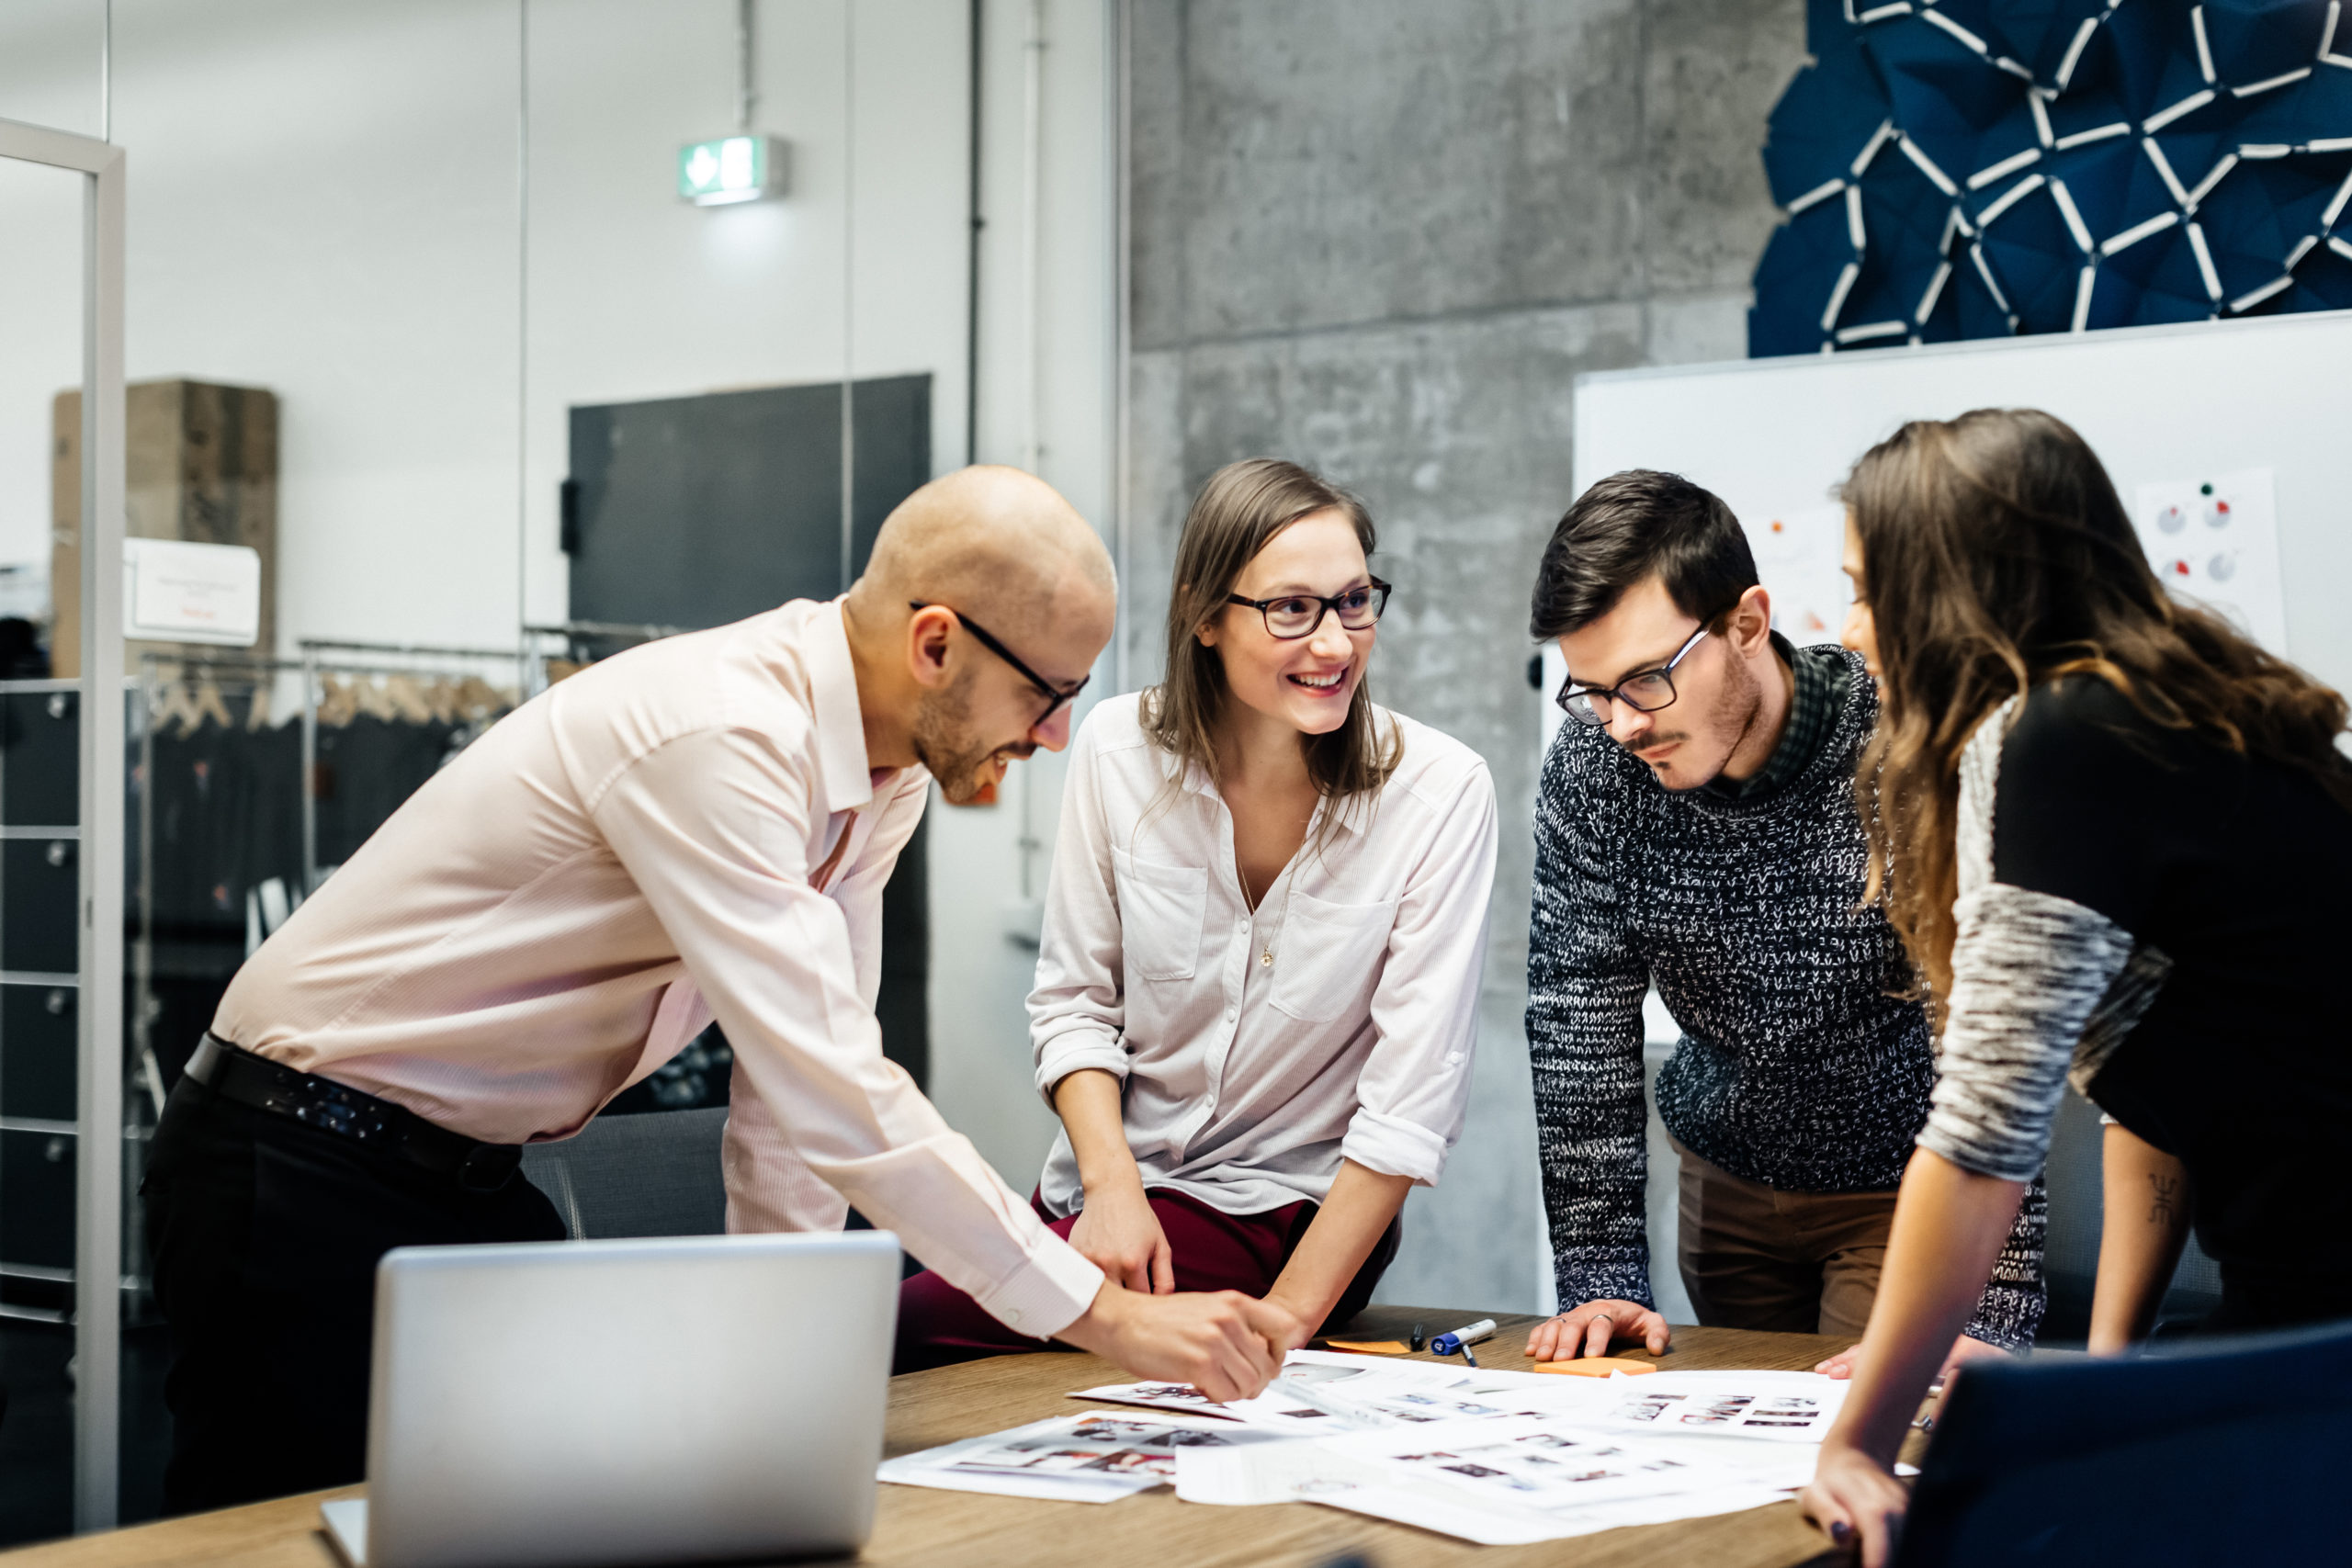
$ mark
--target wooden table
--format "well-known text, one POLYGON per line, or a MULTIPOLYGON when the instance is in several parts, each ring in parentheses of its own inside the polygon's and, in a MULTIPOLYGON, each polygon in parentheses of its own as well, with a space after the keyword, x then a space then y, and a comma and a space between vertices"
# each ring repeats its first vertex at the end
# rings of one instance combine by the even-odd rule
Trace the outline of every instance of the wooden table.
MULTIPOLYGON (((1791 1503, 1678 1523, 1634 1528, 1526 1547, 1484 1547, 1311 1504, 1221 1508, 1182 1504, 1166 1488, 1106 1505, 1046 1502, 887 1484, 880 1488, 876 1530, 859 1562, 877 1567, 948 1564, 1043 1568, 1057 1563, 1151 1568, 1237 1568, 1242 1564, 1307 1568, 1356 1553, 1378 1568, 1476 1564, 1481 1568, 1568 1564, 1579 1568, 1771 1568, 1840 1560, 1791 1503)), ((241 1563, 259 1568, 339 1568, 340 1561, 319 1529, 318 1503, 360 1491, 347 1487, 0 1553, 10 1568, 142 1568, 151 1564, 241 1563)), ((885 1447, 891 1457, 1084 1408, 1066 1397, 1069 1390, 1127 1379, 1098 1358, 1072 1352, 1004 1357, 894 1379, 885 1447)), ((1805 1369, 1851 1341, 1812 1336, 1680 1327, 1661 1369, 1805 1369)), ((1350 1325, 1349 1337, 1404 1339, 1416 1320, 1438 1330, 1490 1314, 1501 1326, 1477 1351, 1485 1369, 1526 1370, 1525 1337, 1539 1318, 1454 1309, 1374 1306, 1350 1325)))

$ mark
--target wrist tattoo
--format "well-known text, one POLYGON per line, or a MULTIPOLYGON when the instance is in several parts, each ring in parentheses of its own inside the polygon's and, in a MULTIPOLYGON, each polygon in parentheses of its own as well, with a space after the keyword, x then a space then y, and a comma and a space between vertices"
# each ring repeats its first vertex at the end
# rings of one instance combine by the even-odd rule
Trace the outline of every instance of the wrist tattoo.
POLYGON ((2176 1203, 2181 1183, 2178 1177, 2150 1173, 2148 1178, 2152 1190, 2152 1201, 2148 1218, 2150 1224, 2173 1224, 2176 1218, 2176 1203))

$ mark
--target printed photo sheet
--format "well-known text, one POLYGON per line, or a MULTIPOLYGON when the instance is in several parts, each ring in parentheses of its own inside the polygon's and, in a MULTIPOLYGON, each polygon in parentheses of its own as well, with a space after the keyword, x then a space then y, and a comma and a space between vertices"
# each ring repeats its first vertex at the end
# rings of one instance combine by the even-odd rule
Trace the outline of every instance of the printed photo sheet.
POLYGON ((1452 1423, 1406 1431, 1363 1432, 1250 1451, 1188 1450, 1178 1457, 1178 1495, 1190 1502, 1233 1505, 1294 1501, 1314 1502, 1436 1531, 1482 1544, 1521 1544, 1618 1528, 1741 1510, 1778 1501, 1810 1474, 1810 1455, 1802 1465, 1722 1462, 1713 1455, 1748 1445, 1647 1442, 1542 1417, 1452 1423))
POLYGON ((1583 1391, 1559 1386, 1562 1380, 1513 1372, 1488 1372, 1427 1362, 1403 1362, 1330 1352, 1293 1351, 1276 1382, 1257 1398, 1218 1405, 1188 1384, 1129 1383, 1079 1391, 1070 1397, 1216 1416, 1294 1436, 1318 1436, 1337 1430, 1379 1428, 1547 1413, 1591 1403, 1583 1391))
POLYGON ((1842 1406, 1849 1383, 1813 1373, 1761 1371, 1657 1373, 1636 1379, 1595 1380, 1589 1386, 1605 1398, 1604 1405, 1588 1410, 1589 1418, 1612 1429, 1682 1437, 1734 1437, 1785 1443, 1818 1444, 1825 1438, 1842 1406))
POLYGON ((1253 1445, 1262 1449, 1282 1446, 1276 1436, 1230 1422, 1136 1416, 1096 1412, 1048 1420, 886 1461, 876 1473, 883 1482, 1052 1500, 1108 1503, 1175 1480, 1177 1453, 1194 1449, 1233 1451, 1253 1445))

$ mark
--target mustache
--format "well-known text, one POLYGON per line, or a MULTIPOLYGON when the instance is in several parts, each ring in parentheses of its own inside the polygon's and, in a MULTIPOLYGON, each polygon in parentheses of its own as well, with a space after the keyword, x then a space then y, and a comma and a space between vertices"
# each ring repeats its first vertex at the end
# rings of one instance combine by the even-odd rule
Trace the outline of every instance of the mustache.
POLYGON ((1648 750, 1681 741, 1687 738, 1685 734, 1678 732, 1669 734, 1652 734, 1634 743, 1629 744, 1626 749, 1638 756, 1648 750))

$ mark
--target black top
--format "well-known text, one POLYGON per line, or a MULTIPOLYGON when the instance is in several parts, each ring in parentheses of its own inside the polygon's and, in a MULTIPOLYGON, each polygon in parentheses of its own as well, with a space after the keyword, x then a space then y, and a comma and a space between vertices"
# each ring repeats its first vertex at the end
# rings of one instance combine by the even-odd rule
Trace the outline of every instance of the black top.
POLYGON ((2185 1162, 2195 1184, 2194 1217, 2199 1242, 2222 1268, 2226 1325, 2250 1327, 2352 1313, 2352 1051, 2347 1050, 2342 963, 2352 947, 2352 815, 2307 773, 2153 724, 2107 682, 2075 679, 2035 690, 2002 746, 1993 840, 1996 880, 2084 905, 2168 957, 2174 965, 2148 1010, 2088 1085, 2091 1098, 2131 1132, 2185 1162))

